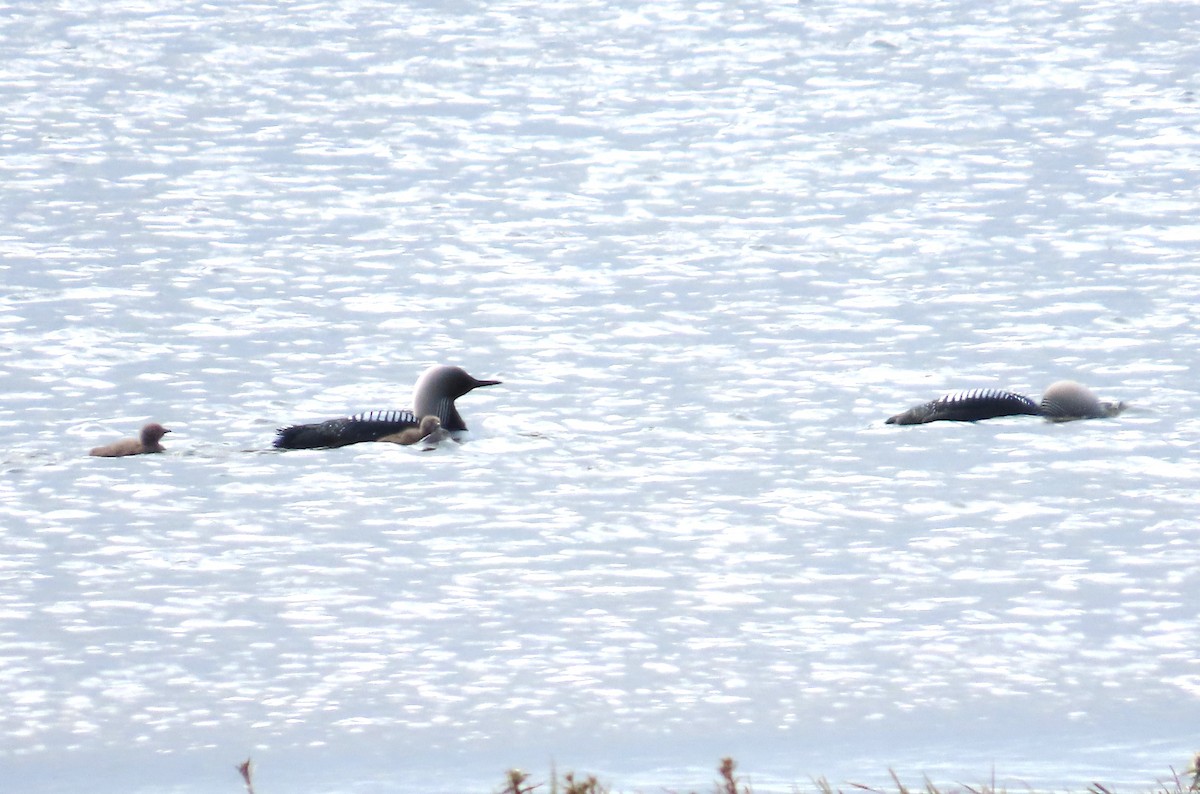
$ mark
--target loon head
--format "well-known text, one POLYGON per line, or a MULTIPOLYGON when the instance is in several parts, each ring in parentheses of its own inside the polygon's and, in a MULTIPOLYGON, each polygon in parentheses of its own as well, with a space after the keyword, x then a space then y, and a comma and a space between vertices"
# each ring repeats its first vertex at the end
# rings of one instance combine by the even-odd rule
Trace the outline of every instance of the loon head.
POLYGON ((141 442, 145 447, 150 448, 154 447, 159 444, 164 435, 171 432, 158 423, 148 423, 141 429, 140 438, 141 442))
POLYGON ((480 387, 501 384, 499 380, 481 380, 473 377, 460 367, 444 365, 436 365, 429 368, 420 376, 415 385, 412 403, 412 412, 419 417, 432 415, 438 417, 442 427, 449 431, 464 431, 466 427, 455 406, 455 400, 473 390, 480 387))
POLYGON ((1048 420, 1058 422, 1092 418, 1102 418, 1116 416, 1128 406, 1123 402, 1113 403, 1099 400, 1088 388, 1074 381, 1063 380, 1054 383, 1044 391, 1041 403, 1042 413, 1048 420))

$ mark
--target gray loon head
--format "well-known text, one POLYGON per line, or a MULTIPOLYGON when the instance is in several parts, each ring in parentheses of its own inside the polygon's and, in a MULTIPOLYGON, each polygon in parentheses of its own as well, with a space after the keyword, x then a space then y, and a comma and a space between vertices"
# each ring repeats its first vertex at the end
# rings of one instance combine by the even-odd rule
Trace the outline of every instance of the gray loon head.
POLYGON ((1040 407, 1044 417, 1050 421, 1061 422, 1079 419, 1102 418, 1116 416, 1128 406, 1123 402, 1116 403, 1101 401, 1086 387, 1074 381, 1063 380, 1054 383, 1044 391, 1040 407))
POLYGON ((414 388, 412 410, 416 416, 421 417, 432 415, 439 418, 442 428, 448 431, 466 431, 466 426, 455 406, 455 400, 473 390, 480 387, 500 384, 499 380, 478 380, 459 367, 446 365, 436 365, 427 369, 418 379, 414 388))
POLYGON ((142 444, 148 449, 158 446, 164 435, 171 432, 158 423, 149 423, 144 425, 140 432, 140 439, 142 444))

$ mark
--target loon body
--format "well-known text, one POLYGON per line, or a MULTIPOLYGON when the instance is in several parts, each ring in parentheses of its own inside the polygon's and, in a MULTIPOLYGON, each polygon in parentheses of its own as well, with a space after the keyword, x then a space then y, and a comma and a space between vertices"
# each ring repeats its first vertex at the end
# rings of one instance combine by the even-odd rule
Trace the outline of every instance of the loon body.
POLYGON ((973 421, 1010 415, 1040 415, 1041 411, 1037 403, 1028 397, 1008 391, 989 389, 978 389, 969 391, 954 393, 915 407, 887 419, 887 424, 921 424, 940 420, 951 421, 973 421))
POLYGON ((386 435, 399 433, 407 429, 417 427, 418 421, 412 411, 380 411, 327 420, 319 423, 296 425, 280 429, 274 443, 276 448, 295 449, 333 448, 363 442, 375 441, 386 435))
POLYGON ((143 454, 160 453, 166 449, 160 443, 164 435, 171 432, 158 423, 149 423, 142 428, 138 439, 126 439, 103 446, 91 449, 88 455, 102 457, 120 457, 143 454))
POLYGON ((1126 408, 1126 404, 1099 401, 1089 389, 1074 381, 1058 381, 1046 389, 1040 404, 1027 396, 1008 391, 991 389, 979 389, 947 395, 909 409, 886 420, 886 424, 922 424, 937 421, 975 421, 1006 416, 1021 415, 1041 416, 1050 421, 1058 422, 1115 416, 1126 408))
POLYGON ((274 445, 278 448, 295 449, 329 448, 379 440, 420 426, 422 417, 435 416, 446 433, 451 434, 465 432, 467 428, 455 405, 456 399, 479 387, 500 384, 498 380, 478 380, 458 366, 435 365, 426 370, 418 379, 414 389, 412 410, 380 411, 333 419, 318 423, 297 425, 279 429, 274 445))

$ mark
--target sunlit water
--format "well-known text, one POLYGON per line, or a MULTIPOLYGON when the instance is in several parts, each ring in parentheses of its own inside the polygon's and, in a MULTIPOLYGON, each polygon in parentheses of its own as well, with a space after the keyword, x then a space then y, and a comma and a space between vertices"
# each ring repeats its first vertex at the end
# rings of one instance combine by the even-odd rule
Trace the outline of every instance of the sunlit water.
POLYGON ((1081 788, 1091 781, 1146 788, 1198 748, 1200 567, 1197 562, 1200 323, 1196 9, 1176 3, 707 3, 75 2, 61 7, 25 0, 0 19, 0 428, 0 787, 29 792, 238 792, 235 763, 254 757, 258 792, 494 791, 508 767, 593 771, 622 790, 707 789, 721 755, 734 755, 759 791, 807 787, 811 776, 884 784, 889 765, 907 779, 1081 788), (437 361, 505 382, 460 400, 474 440, 427 453, 383 444, 282 454, 269 449, 275 426, 407 404, 415 376, 437 361), (1118 419, 1053 425, 1025 416, 972 425, 884 426, 884 417, 949 390, 993 385, 1032 394, 1065 377, 1135 406, 1118 419), (86 449, 132 433, 150 418, 173 428, 164 456, 94 460, 86 449))

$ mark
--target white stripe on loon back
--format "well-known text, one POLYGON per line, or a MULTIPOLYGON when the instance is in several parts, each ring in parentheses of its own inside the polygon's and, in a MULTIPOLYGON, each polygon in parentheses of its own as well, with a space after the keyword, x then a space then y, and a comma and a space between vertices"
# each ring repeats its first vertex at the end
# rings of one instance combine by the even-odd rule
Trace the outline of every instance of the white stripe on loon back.
POLYGON ((348 418, 353 421, 370 422, 386 422, 416 425, 419 421, 412 410, 382 410, 359 413, 348 418))
POLYGON ((934 401, 943 403, 956 402, 990 400, 1000 400, 1004 401, 1015 400, 1036 408, 1036 404, 1030 397, 1006 390, 991 388, 976 388, 968 390, 947 394, 934 401))

